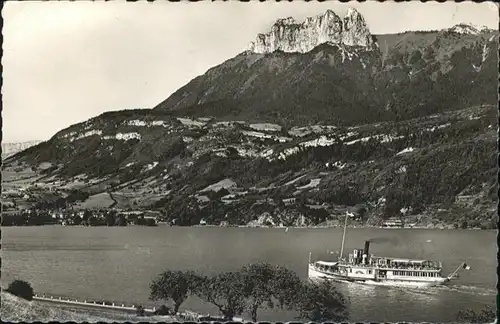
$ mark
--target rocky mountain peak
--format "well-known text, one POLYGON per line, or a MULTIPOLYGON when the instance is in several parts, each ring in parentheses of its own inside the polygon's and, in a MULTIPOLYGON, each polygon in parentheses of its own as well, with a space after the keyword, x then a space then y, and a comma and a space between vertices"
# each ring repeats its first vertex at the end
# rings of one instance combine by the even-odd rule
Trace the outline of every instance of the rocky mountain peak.
POLYGON ((344 24, 344 29, 342 41, 345 45, 352 46, 367 46, 367 47, 372 45, 372 40, 370 32, 364 18, 357 10, 353 8, 349 8, 343 20, 344 24))
POLYGON ((256 53, 271 53, 278 50, 285 52, 294 52, 305 53, 310 51, 315 47, 323 43, 342 44, 348 46, 361 46, 370 49, 375 45, 373 41, 368 27, 362 15, 355 8, 349 8, 342 20, 333 10, 328 10, 324 13, 316 16, 306 18, 304 22, 300 23, 295 20, 291 17, 277 20, 273 25, 269 33, 263 34, 258 34, 256 40, 250 44, 249 50, 256 53))
POLYGON ((476 35, 489 30, 488 27, 484 26, 476 26, 472 24, 462 23, 460 23, 448 29, 448 31, 455 33, 462 34, 469 34, 476 35))

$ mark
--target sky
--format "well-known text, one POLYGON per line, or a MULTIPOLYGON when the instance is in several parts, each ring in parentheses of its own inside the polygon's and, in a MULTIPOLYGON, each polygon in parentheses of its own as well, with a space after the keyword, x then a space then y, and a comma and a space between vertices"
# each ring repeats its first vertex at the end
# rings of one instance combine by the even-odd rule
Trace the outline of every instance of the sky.
POLYGON ((372 34, 395 33, 408 30, 432 30, 446 28, 462 22, 498 29, 498 7, 492 3, 393 3, 366 2, 362 3, 316 2, 264 2, 243 3, 234 1, 224 2, 179 3, 163 2, 60 2, 10 1, 5 3, 2 13, 4 21, 3 32, 3 112, 3 142, 19 142, 33 140, 47 140, 57 132, 73 124, 87 120, 106 111, 154 107, 193 78, 204 73, 210 68, 244 51, 257 34, 267 32, 276 19, 291 16, 300 21, 331 9, 342 17, 349 7, 355 7, 364 17, 372 34))

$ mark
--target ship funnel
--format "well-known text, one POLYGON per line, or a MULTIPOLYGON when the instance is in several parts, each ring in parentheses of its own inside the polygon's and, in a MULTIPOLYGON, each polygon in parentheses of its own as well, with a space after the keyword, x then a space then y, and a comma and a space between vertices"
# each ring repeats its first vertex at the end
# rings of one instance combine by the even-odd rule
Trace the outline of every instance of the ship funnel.
POLYGON ((364 253, 367 257, 366 261, 368 262, 369 258, 369 253, 370 241, 365 241, 364 253))

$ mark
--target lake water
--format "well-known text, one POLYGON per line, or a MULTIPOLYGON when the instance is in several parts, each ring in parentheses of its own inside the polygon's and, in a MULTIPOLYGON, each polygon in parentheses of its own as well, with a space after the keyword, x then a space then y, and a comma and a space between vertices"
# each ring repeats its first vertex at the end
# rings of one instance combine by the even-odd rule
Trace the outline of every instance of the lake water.
MULTIPOLYGON (((45 226, 41 227, 2 227, 2 271, 1 281, 3 288, 15 278, 30 281, 37 292, 81 298, 89 298, 155 305, 148 300, 149 285, 153 278, 166 269, 196 270, 206 274, 237 269, 245 264, 262 261, 283 265, 297 272, 300 277, 307 278, 307 261, 310 250, 315 256, 340 249, 342 229, 291 229, 286 233, 284 229, 252 228, 186 228, 165 226, 112 228, 102 227, 70 227, 45 226)), ((401 321, 453 322, 459 309, 479 308, 485 305, 495 306, 496 288, 496 231, 397 229, 349 229, 345 247, 347 251, 356 248, 363 248, 365 238, 385 238, 384 243, 372 244, 369 250, 376 255, 385 256, 442 260, 445 274, 451 273, 465 259, 472 270, 460 272, 460 277, 448 286, 432 288, 426 290, 374 287, 352 284, 339 284, 340 289, 350 298, 350 321, 396 322, 401 321)), ((261 310, 258 319, 262 321, 294 320, 295 313, 289 311, 261 310)), ((181 307, 204 313, 216 313, 216 308, 190 297, 181 307)))

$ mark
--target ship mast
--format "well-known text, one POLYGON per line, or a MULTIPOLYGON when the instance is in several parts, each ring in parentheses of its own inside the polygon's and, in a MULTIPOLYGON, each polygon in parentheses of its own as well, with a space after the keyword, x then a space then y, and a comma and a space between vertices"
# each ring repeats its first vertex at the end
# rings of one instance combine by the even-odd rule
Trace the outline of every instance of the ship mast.
POLYGON ((340 255, 340 258, 342 258, 343 254, 345 238, 346 230, 347 223, 349 214, 347 210, 346 212, 346 216, 344 226, 342 240, 340 255))

